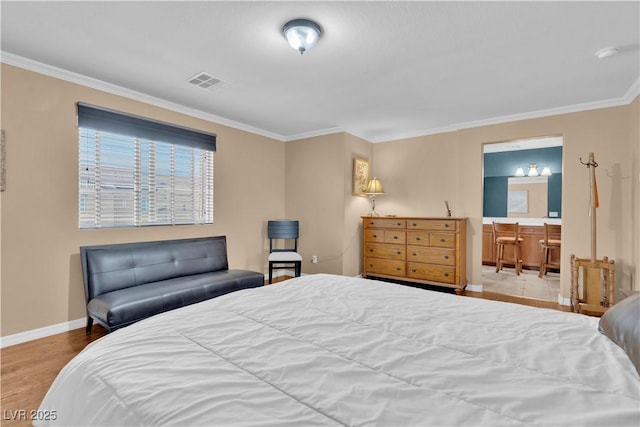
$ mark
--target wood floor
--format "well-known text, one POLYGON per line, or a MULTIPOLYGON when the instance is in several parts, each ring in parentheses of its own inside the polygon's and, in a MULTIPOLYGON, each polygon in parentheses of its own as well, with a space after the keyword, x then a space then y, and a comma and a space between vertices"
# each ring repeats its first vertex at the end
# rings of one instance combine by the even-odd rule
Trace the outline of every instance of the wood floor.
MULTIPOLYGON (((0 349, 1 369, 1 399, 2 417, 0 424, 4 426, 31 426, 30 411, 36 411, 54 379, 62 368, 89 343, 105 335, 106 331, 101 326, 95 325, 91 335, 87 336, 83 328, 0 349)), ((518 303, 537 307, 559 309, 569 312, 569 309, 552 302, 488 292, 465 292, 465 296, 518 303)), ((277 282, 288 279, 284 277, 273 280, 277 282)))
POLYGON ((100 326, 94 326, 91 336, 87 336, 83 328, 0 349, 1 369, 1 397, 2 417, 0 424, 4 426, 30 426, 32 421, 30 412, 37 409, 48 389, 60 370, 89 343, 105 335, 106 331, 100 326))

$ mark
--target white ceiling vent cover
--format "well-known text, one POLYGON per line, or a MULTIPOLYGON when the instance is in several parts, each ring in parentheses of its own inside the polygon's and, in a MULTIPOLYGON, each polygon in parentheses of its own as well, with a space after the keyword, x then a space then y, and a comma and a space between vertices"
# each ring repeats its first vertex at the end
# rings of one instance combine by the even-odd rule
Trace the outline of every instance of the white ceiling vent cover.
POLYGON ((215 85, 221 83, 221 80, 216 78, 210 74, 205 72, 200 72, 186 80, 196 86, 206 89, 208 89, 215 85))

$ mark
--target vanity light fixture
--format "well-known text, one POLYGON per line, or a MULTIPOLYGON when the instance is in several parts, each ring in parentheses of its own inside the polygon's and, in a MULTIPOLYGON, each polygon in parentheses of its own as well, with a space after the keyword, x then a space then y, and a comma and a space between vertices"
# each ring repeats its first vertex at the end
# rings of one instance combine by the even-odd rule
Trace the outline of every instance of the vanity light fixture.
POLYGON ((515 176, 520 177, 526 176, 525 175, 524 171, 522 167, 519 167, 516 169, 515 176))
POLYGON ((548 176, 552 175, 552 173, 549 166, 545 166, 540 174, 542 176, 548 176))
POLYGON ((537 167, 537 164, 531 164, 529 168, 528 175, 530 177, 540 176, 539 175, 537 167))
POLYGON ((301 55, 303 54, 315 45, 321 34, 321 27, 316 23, 307 19, 295 19, 286 23, 282 28, 282 33, 289 43, 291 47, 299 51, 301 55))

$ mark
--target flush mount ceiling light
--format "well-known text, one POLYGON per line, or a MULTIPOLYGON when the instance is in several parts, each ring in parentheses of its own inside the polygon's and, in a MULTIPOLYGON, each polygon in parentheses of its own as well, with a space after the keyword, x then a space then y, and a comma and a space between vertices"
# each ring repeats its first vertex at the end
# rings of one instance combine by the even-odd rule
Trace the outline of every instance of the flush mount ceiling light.
POLYGON ((619 53, 619 49, 614 47, 607 47, 596 52, 595 54, 598 59, 603 59, 611 57, 616 55, 619 53))
POLYGON ((321 34, 321 30, 319 25, 311 20, 303 19, 294 19, 285 24, 282 29, 282 33, 288 41, 291 47, 299 51, 301 55, 315 45, 321 34))

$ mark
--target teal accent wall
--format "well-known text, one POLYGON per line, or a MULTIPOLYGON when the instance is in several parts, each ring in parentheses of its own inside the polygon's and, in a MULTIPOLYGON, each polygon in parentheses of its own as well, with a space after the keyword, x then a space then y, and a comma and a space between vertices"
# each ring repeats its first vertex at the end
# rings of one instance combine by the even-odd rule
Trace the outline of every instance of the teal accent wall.
POLYGON ((507 203, 508 181, 508 177, 485 177, 484 180, 483 207, 483 217, 507 217, 507 203))
POLYGON ((548 212, 558 212, 557 218, 561 218, 562 184, 562 147, 550 147, 541 149, 521 150, 484 154, 484 195, 483 216, 488 217, 507 217, 507 179, 515 174, 516 168, 521 167, 527 173, 529 165, 533 163, 538 164, 538 169, 541 173, 543 167, 549 166, 552 173, 548 180, 548 212))

